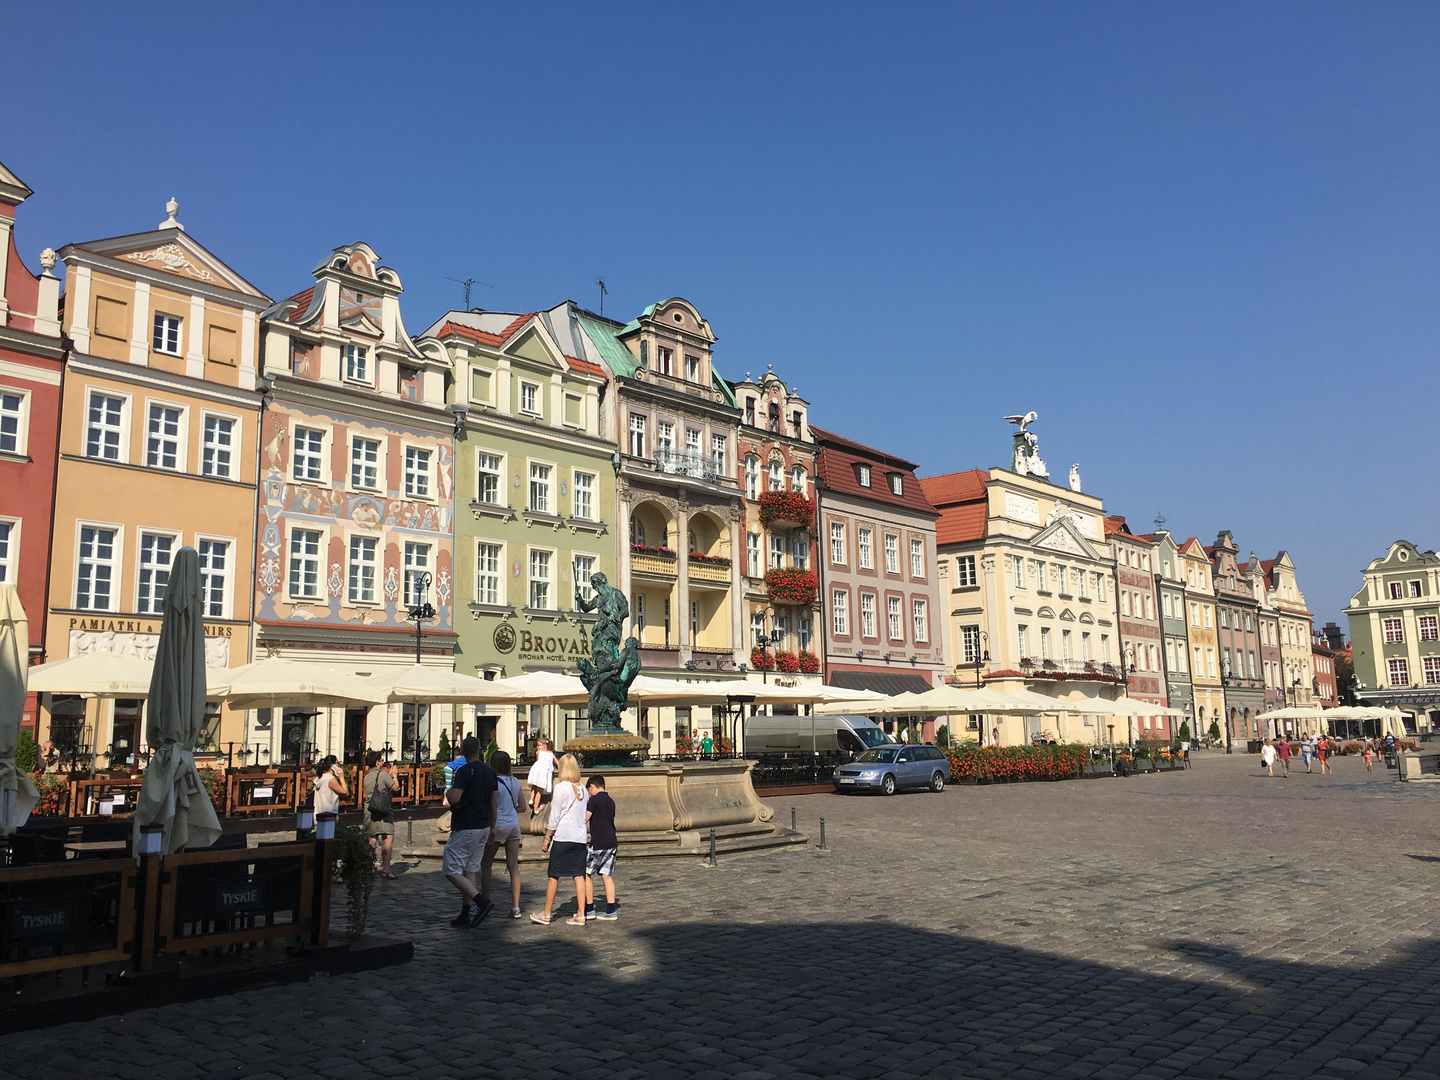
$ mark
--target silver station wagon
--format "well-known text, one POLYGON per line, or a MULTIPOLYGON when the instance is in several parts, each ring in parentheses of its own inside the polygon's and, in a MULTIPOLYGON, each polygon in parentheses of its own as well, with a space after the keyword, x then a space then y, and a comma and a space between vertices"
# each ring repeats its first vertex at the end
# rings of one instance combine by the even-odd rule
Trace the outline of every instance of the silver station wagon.
POLYGON ((929 745, 902 745, 872 748, 861 753, 854 762, 840 766, 834 771, 833 782, 838 793, 860 790, 879 791, 886 795, 892 795, 901 788, 926 788, 937 793, 943 791, 950 765, 941 748, 929 745))

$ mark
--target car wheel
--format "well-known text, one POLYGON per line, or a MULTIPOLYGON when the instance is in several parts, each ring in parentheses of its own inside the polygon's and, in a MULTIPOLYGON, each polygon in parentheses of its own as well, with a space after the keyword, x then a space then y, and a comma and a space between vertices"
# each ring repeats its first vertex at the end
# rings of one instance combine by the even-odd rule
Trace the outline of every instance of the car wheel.
POLYGON ((883 777, 881 787, 882 793, 887 796, 891 796, 895 794, 896 790, 896 782, 893 774, 888 774, 883 777))
POLYGON ((945 777, 942 772, 938 771, 933 774, 930 782, 929 787, 932 792, 938 793, 943 792, 945 785, 945 777))

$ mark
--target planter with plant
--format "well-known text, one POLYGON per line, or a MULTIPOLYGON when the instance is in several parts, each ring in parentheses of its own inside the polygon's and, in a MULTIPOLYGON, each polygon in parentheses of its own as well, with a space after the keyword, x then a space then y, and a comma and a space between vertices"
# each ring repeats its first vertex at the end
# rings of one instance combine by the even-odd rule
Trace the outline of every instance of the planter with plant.
POLYGON ((810 604, 815 600, 818 584, 817 576, 813 571, 792 567, 769 569, 764 576, 768 596, 772 602, 787 604, 810 604))
POLYGON ((763 524, 770 524, 778 522, 787 522, 808 528, 814 522, 814 505, 808 497, 801 493, 793 491, 774 490, 761 493, 759 497, 760 519, 763 524))
POLYGON ((367 839, 358 827, 337 824, 334 844, 335 876, 346 889, 346 936, 353 940, 364 936, 368 915, 368 902, 376 876, 375 860, 367 839))

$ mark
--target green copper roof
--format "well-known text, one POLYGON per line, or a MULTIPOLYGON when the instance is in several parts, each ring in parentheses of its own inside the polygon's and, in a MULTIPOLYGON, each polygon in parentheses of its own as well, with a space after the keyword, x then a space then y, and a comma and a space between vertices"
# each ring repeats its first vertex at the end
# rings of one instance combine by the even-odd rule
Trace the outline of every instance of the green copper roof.
POLYGON ((586 333, 594 344, 612 373, 618 377, 631 377, 638 367, 638 362, 629 351, 617 338, 611 325, 594 320, 578 314, 577 319, 586 333))

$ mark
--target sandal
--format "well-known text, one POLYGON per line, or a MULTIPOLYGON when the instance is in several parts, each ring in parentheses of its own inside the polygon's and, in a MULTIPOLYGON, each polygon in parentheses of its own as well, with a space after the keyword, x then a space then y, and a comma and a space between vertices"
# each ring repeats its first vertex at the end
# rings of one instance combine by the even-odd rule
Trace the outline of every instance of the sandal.
POLYGON ((392 871, 384 871, 381 875, 384 879, 391 880, 399 880, 399 875, 392 871))
POLYGON ((549 925, 552 921, 552 917, 538 913, 532 913, 530 917, 531 921, 541 925, 549 925))
POLYGON ((566 919, 566 924, 574 926, 585 926, 586 921, 583 915, 573 916, 566 919))

